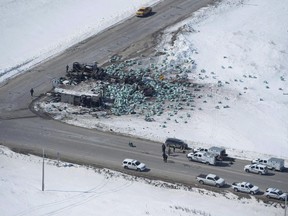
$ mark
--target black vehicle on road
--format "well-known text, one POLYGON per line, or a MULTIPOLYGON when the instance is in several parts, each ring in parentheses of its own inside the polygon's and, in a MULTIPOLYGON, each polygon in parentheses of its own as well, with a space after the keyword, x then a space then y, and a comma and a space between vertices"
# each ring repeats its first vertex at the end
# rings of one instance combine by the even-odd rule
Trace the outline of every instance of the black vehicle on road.
POLYGON ((168 148, 179 149, 184 150, 182 151, 190 149, 188 146, 188 144, 187 144, 183 141, 179 139, 175 138, 167 138, 165 142, 165 144, 168 148))

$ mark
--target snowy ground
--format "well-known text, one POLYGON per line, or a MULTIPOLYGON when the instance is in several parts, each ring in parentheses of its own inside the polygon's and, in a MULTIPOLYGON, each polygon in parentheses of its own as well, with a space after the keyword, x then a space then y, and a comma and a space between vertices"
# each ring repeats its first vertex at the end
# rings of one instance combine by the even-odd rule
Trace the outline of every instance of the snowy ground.
POLYGON ((233 208, 233 215, 265 216, 282 215, 284 211, 282 204, 266 204, 251 197, 250 199, 244 198, 240 199, 235 195, 227 191, 223 195, 202 189, 188 188, 178 185, 135 177, 105 169, 96 169, 60 162, 58 167, 56 161, 45 159, 45 189, 42 193, 42 158, 15 153, 0 145, 1 176, 0 174, 0 203, 1 215, 10 216, 15 215, 19 216, 62 215, 78 216, 79 215, 116 215, 120 216, 139 215, 149 215, 166 216, 173 215, 189 216, 193 215, 212 216, 230 214, 233 208))
MULTIPOLYGON (((162 141, 167 137, 177 137, 183 139, 193 147, 201 146, 206 147, 213 145, 224 146, 230 155, 250 159, 257 156, 272 155, 288 159, 287 61, 287 53, 288 7, 287 0, 277 1, 261 0, 234 1, 224 0, 220 6, 200 10, 190 19, 166 30, 158 50, 166 53, 158 59, 160 65, 168 62, 169 70, 178 65, 190 69, 189 78, 197 83, 203 84, 202 96, 196 101, 194 110, 189 110, 190 117, 180 119, 181 115, 186 116, 187 110, 180 111, 175 117, 168 116, 168 112, 161 116, 155 116, 155 122, 145 122, 142 117, 127 116, 95 119, 91 122, 91 116, 76 117, 62 113, 55 117, 72 124, 103 129, 112 129, 117 132, 143 137, 147 139, 162 141)), ((68 167, 63 164, 58 168, 53 161, 46 161, 46 171, 45 192, 41 192, 41 158, 16 154, 1 146, 0 153, 0 203, 1 215, 93 215, 97 214, 106 215, 143 215, 216 215, 231 214, 232 210, 234 215, 281 215, 285 211, 279 206, 270 206, 253 199, 241 199, 230 193, 222 195, 203 190, 189 189, 176 185, 177 189, 172 189, 162 182, 152 182, 107 170, 96 170, 75 165, 68 167)), ((76 43, 133 14, 137 7, 157 1, 137 1, 125 0, 113 1, 74 1, 71 5, 68 0, 56 1, 47 1, 25 0, 20 1, 2 0, 0 4, 0 26, 2 30, 0 34, 0 50, 6 50, 0 54, 0 81, 19 73, 76 43), (85 12, 80 16, 74 17, 75 11, 85 12), (60 18, 63 22, 57 22, 60 18)))

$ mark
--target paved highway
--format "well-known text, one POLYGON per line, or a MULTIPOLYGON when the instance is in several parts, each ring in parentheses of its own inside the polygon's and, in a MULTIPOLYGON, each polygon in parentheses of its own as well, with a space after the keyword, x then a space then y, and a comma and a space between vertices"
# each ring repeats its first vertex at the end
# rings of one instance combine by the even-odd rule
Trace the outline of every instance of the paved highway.
POLYGON ((177 152, 168 159, 168 163, 163 163, 161 155, 161 144, 145 140, 92 130, 72 126, 37 115, 30 111, 29 107, 31 100, 29 91, 32 86, 37 96, 51 90, 51 80, 64 75, 66 65, 71 64, 75 61, 90 63, 96 61, 102 63, 115 54, 121 54, 124 58, 139 54, 148 54, 152 52, 158 34, 166 27, 189 16, 192 12, 214 1, 211 0, 165 0, 153 8, 156 13, 149 17, 142 19, 132 17, 124 22, 114 26, 109 29, 74 46, 59 55, 47 60, 25 73, 3 84, 0 89, 0 143, 13 148, 17 151, 25 151, 37 154, 41 154, 43 147, 48 156, 56 158, 58 152, 61 159, 75 162, 91 164, 96 166, 109 168, 122 171, 121 162, 126 157, 138 159, 146 163, 150 170, 140 173, 125 171, 131 173, 151 178, 166 180, 172 182, 179 182, 190 185, 195 185, 195 176, 201 173, 214 173, 224 178, 230 184, 235 181, 248 181, 258 186, 263 190, 271 186, 288 191, 287 173, 272 172, 266 176, 244 173, 243 166, 250 162, 238 160, 232 165, 226 164, 220 167, 210 166, 188 161, 183 153, 177 152), (133 148, 128 146, 130 140, 137 146, 133 148))

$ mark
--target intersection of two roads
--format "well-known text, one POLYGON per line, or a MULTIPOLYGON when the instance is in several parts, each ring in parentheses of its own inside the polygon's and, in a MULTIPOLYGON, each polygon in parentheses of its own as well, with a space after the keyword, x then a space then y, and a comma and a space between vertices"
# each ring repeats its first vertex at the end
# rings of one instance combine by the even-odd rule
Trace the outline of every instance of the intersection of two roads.
POLYGON ((196 185, 195 177, 201 173, 214 173, 225 179, 227 183, 247 181, 258 186, 262 191, 269 187, 276 187, 285 191, 288 189, 287 172, 271 172, 266 176, 245 173, 242 168, 250 161, 236 160, 234 164, 225 163, 221 166, 210 166, 189 161, 183 153, 177 151, 168 158, 168 163, 162 163, 161 144, 147 140, 123 136, 118 134, 101 132, 96 130, 85 129, 69 125, 40 116, 30 110, 29 106, 32 101, 29 90, 34 87, 34 99, 47 92, 52 88, 51 80, 65 75, 65 68, 67 64, 71 64, 76 61, 81 62, 106 62, 113 54, 124 53, 134 55, 140 50, 153 50, 154 39, 164 28, 188 17, 194 11, 214 1, 212 0, 165 0, 152 9, 157 12, 151 16, 143 19, 132 17, 124 22, 114 26, 74 46, 57 56, 47 60, 15 78, 0 84, 0 144, 7 146, 21 152, 27 152, 37 154, 41 154, 43 148, 49 157, 55 157, 60 156, 60 159, 73 162, 109 168, 123 172, 121 163, 124 158, 135 158, 145 163, 150 170, 142 173, 128 172, 149 178, 158 179, 190 185, 196 185), (131 141, 137 146, 132 148, 127 144, 131 141))

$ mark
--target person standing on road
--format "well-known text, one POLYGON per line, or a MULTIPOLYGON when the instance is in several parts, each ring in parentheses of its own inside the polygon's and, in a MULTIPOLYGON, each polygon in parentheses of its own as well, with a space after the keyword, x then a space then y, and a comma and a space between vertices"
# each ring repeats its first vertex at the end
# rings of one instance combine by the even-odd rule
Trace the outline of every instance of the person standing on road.
POLYGON ((31 97, 33 97, 34 91, 34 89, 32 87, 30 90, 31 97))
POLYGON ((165 153, 166 147, 164 143, 162 145, 162 152, 165 153))
POLYGON ((69 69, 69 65, 67 65, 66 67, 66 71, 68 74, 69 69))

